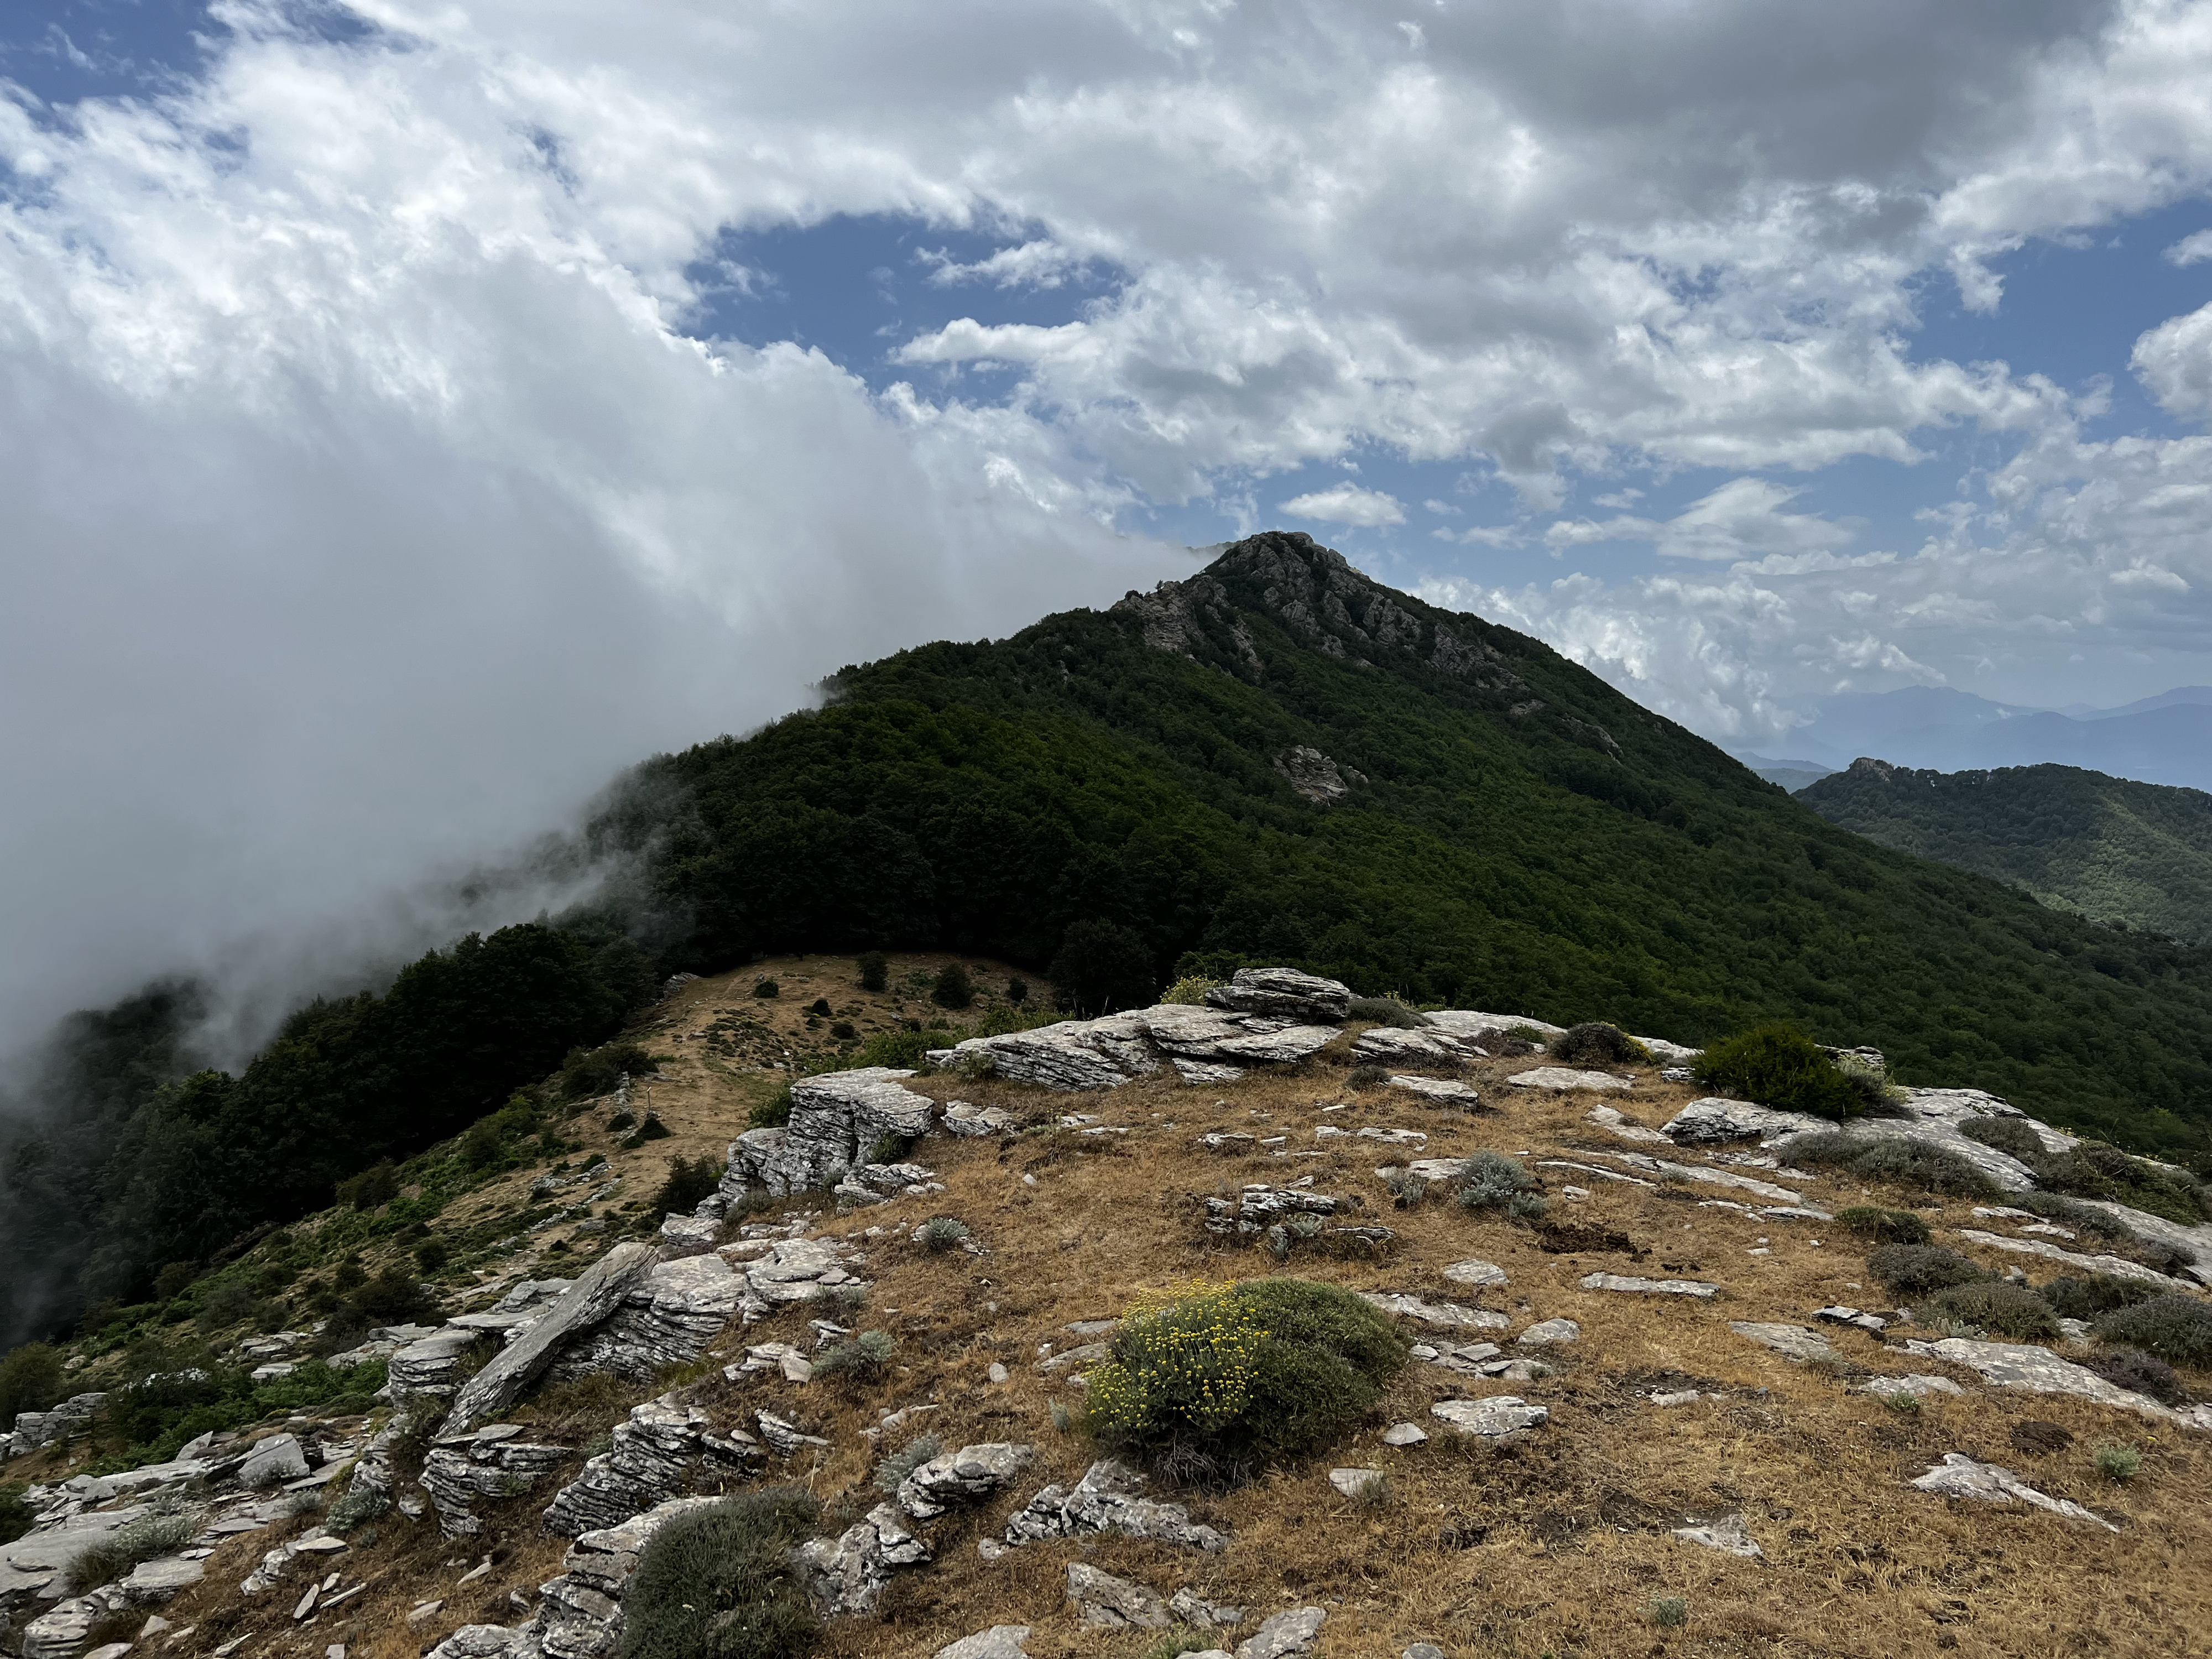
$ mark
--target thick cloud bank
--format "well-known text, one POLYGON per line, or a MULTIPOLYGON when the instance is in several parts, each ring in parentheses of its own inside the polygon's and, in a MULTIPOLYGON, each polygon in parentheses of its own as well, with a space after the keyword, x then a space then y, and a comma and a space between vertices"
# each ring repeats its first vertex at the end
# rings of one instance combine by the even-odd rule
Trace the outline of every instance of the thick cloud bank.
MULTIPOLYGON (((1914 354, 1923 285, 2002 303, 1990 262, 2029 238, 2111 222, 2201 192, 2212 173, 2212 9, 2166 1, 1981 0, 1807 9, 1744 0, 1231 6, 1208 0, 732 8, 695 1, 359 0, 342 40, 256 0, 225 0, 201 71, 141 100, 0 105, 0 1039, 149 975, 338 923, 368 951, 410 948, 453 916, 416 894, 554 825, 623 762, 791 708, 824 670, 936 635, 978 636, 1188 568, 1183 556, 1139 534, 1152 507, 1209 501, 1242 524, 1282 515, 1466 549, 1648 547, 1648 574, 1496 584, 1439 568, 1429 591, 1531 627, 1660 707, 1716 734, 1778 735, 1804 685, 1941 678, 1964 650, 2204 649, 2206 441, 2085 436, 2089 403, 2008 367, 1914 354), (884 339, 875 365, 713 339, 710 255, 725 233, 819 225, 838 215, 899 215, 1005 244, 933 270, 975 313, 884 339), (1919 546, 1879 550, 1798 500, 1797 475, 1861 457, 1909 463, 1948 429, 1988 434, 1992 459, 1919 546), (1513 522, 1469 526, 1366 480, 1284 489, 1268 476, 1368 452, 1510 484, 1513 522), (1117 273, 1109 290, 1048 323, 1006 319, 1005 296, 1056 292, 1079 270, 1117 273), (1686 508, 1653 513, 1641 490, 1686 467, 1728 474, 1686 508), (1618 475, 1608 517, 1563 510, 1570 479, 1618 475)), ((2203 313, 2145 333, 2133 372, 2178 421, 2212 410, 2203 313)))

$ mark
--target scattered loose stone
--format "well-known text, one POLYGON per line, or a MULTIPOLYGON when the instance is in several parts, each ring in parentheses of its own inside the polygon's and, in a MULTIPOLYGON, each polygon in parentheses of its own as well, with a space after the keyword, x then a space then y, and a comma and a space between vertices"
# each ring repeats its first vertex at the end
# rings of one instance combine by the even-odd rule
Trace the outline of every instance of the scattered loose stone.
POLYGON ((1002 1384, 1009 1381, 1011 1374, 1007 1367, 1001 1362, 994 1361, 988 1365, 987 1375, 988 1382, 994 1385, 1002 1384))
POLYGON ((1581 1288, 1632 1294, 1684 1296, 1707 1300, 1716 1296, 1719 1287, 1712 1283, 1685 1279, 1656 1279, 1594 1272, 1579 1281, 1581 1288))
POLYGON ((1282 1611, 1263 1621, 1255 1634, 1235 1649, 1235 1659, 1285 1659, 1309 1652, 1328 1616, 1325 1608, 1309 1607, 1282 1611))
POLYGON ((1887 1328, 1888 1322, 1880 1316, 1845 1305, 1834 1305, 1817 1310, 1814 1316, 1817 1319, 1832 1323, 1851 1325, 1874 1334, 1878 1334, 1887 1328))
POLYGON ((1016 1133, 1019 1127, 1019 1121, 1005 1109, 994 1106, 978 1107, 963 1101, 947 1102, 943 1123, 947 1131, 956 1136, 975 1138, 1016 1133))
POLYGON ((1548 1408, 1531 1405, 1516 1396, 1503 1395, 1482 1400, 1455 1399, 1437 1402, 1430 1407, 1432 1416, 1462 1432, 1493 1437, 1541 1425, 1548 1420, 1548 1408))
POLYGON ((1441 1105, 1474 1110, 1480 1107, 1480 1095, 1473 1086, 1453 1079, 1440 1079, 1406 1074, 1391 1074, 1385 1079, 1386 1086, 1405 1090, 1441 1105))
POLYGON ((508 1405, 550 1364, 565 1339, 607 1318, 620 1305, 632 1287, 652 1270, 656 1258, 653 1247, 639 1241, 617 1244, 569 1286, 538 1321, 459 1389, 442 1429, 442 1434, 453 1435, 472 1428, 508 1405))
POLYGON ((1441 1269, 1442 1276, 1455 1282, 1474 1287, 1503 1285, 1508 1282, 1508 1276, 1502 1268, 1492 1263, 1478 1259, 1470 1258, 1449 1264, 1441 1269))
POLYGON ((933 1558, 928 1546, 906 1530, 890 1505, 884 1503, 835 1540, 814 1539, 801 1546, 798 1556, 800 1577, 809 1595, 825 1616, 847 1616, 871 1613, 876 1608, 893 1571, 924 1564, 933 1558))
POLYGON ((1996 1502, 2016 1499, 2071 1518, 2086 1520, 2116 1532, 2119 1529, 2076 1503, 2048 1496, 2027 1484, 2010 1471, 1997 1466, 1982 1463, 1958 1453, 1950 1453, 1937 1465, 1909 1484, 1919 1490, 1958 1498, 1996 1502))
POLYGON ((1429 1437, 1425 1431, 1412 1422, 1399 1422, 1385 1431, 1381 1437, 1383 1443, 1395 1447, 1405 1447, 1425 1443, 1429 1437))
POLYGON ((1749 1536, 1742 1515, 1732 1514, 1713 1521, 1672 1529, 1672 1535, 1706 1547, 1749 1559, 1765 1559, 1759 1546, 1749 1536))
POLYGON ((755 1417, 761 1437, 777 1453, 787 1457, 806 1445, 825 1446, 830 1443, 826 1439, 806 1434, 787 1420, 763 1411, 756 1411, 755 1417))
POLYGON ((1593 1107, 1586 1115, 1586 1120, 1604 1128, 1618 1138, 1630 1141, 1672 1145, 1667 1134, 1631 1122, 1616 1109, 1603 1105, 1593 1107))
POLYGON ((1873 1378, 1857 1385, 1863 1391, 1885 1397, 1905 1394, 1919 1396, 1932 1395, 1963 1395, 1965 1391, 1958 1383, 1948 1378, 1931 1375, 1909 1374, 1900 1376, 1873 1378))
POLYGON ((1249 1614, 1243 1607, 1211 1602, 1187 1586, 1176 1591, 1168 1601, 1169 1611, 1185 1625, 1202 1628, 1226 1629, 1243 1623, 1249 1614))
POLYGON ((1510 1086, 1555 1091, 1625 1091, 1632 1087, 1630 1079, 1606 1073, 1557 1066, 1541 1066, 1510 1077, 1506 1080, 1510 1086))
POLYGON ((1382 1310, 1442 1328, 1503 1329, 1510 1323, 1509 1317, 1503 1313, 1449 1303, 1436 1304, 1404 1293, 1358 1291, 1362 1298, 1382 1310))
POLYGON ((984 1632, 961 1639, 939 1650, 932 1659, 1027 1659, 1024 1644, 1031 1627, 1021 1626, 995 1626, 984 1632))
POLYGON ((1371 1486, 1386 1480, 1384 1472, 1377 1469, 1352 1468, 1339 1468, 1329 1470, 1328 1479, 1334 1488, 1343 1496, 1349 1498, 1359 1498, 1371 1486))
POLYGON ((1730 1328, 1737 1334, 1800 1363, 1837 1359, 1838 1356, 1821 1334, 1806 1328, 1790 1324, 1757 1322, 1731 1322, 1730 1328))
POLYGON ((1163 1598, 1143 1585, 1115 1577, 1082 1562, 1070 1562, 1066 1569, 1066 1595, 1077 1611, 1079 1625, 1091 1628, 1121 1629, 1166 1629, 1175 1621, 1163 1598))
POLYGON ((1662 1408, 1672 1408, 1692 1404, 1704 1396, 1698 1390, 1691 1389, 1656 1394, 1648 1396, 1650 1404, 1662 1408))
POLYGON ((1581 1332, 1577 1322, 1571 1319, 1558 1317, 1531 1324, 1514 1340, 1518 1346, 1538 1346, 1573 1343, 1578 1340, 1581 1332))

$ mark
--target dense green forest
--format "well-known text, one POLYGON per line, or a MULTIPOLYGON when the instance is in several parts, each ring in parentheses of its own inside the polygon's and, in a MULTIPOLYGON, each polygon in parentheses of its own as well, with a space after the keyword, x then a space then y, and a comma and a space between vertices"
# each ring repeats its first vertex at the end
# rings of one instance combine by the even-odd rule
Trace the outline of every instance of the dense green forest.
POLYGON ((586 837, 624 876, 592 914, 470 939, 405 969, 386 991, 307 1007, 241 1074, 182 1076, 191 990, 163 987, 66 1028, 0 1157, 0 1339, 50 1327, 92 1298, 137 1296, 164 1264, 220 1261, 257 1231, 327 1202, 336 1180, 450 1134, 583 1044, 608 1036, 668 970, 719 971, 767 951, 934 947, 992 954, 1045 973, 1074 938, 1126 939, 1156 986, 1184 965, 1295 963, 1375 993, 1699 1041, 1782 1018, 1827 1041, 1882 1047, 1905 1082, 1988 1087, 2035 1113, 2134 1146, 2201 1157, 2212 1124, 2212 963, 2203 951, 2047 909, 2008 884, 1883 848, 1834 824, 1530 637, 1382 588, 1304 536, 1268 534, 1237 544, 1200 575, 1101 611, 1066 612, 996 643, 930 645, 834 676, 825 707, 643 763, 616 788, 586 837))
POLYGON ((1828 820, 1884 845, 2015 884, 2045 903, 2100 921, 2199 944, 2212 942, 2212 795, 2198 790, 2146 783, 2055 764, 1947 774, 1863 760, 1801 791, 1797 798, 1828 820))
POLYGON ((34 1109, 15 1117, 0 1162, 0 1343, 64 1324, 89 1303, 142 1298, 160 1269, 173 1263, 208 1265, 268 1227, 328 1204, 336 1182, 387 1157, 404 1157, 457 1132, 556 1066, 571 1047, 599 1042, 653 990, 653 963, 622 934, 529 924, 466 938, 402 969, 385 992, 314 1002, 295 1012, 239 1076, 206 1069, 186 1073, 186 1042, 202 1010, 192 986, 157 986, 111 1009, 65 1021, 27 1093, 34 1109))

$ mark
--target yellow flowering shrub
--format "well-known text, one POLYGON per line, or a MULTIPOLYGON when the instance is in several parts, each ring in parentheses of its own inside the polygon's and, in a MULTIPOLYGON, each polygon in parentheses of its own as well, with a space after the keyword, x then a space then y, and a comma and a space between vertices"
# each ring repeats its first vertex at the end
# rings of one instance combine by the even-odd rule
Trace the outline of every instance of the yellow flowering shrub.
POLYGON ((1086 1413, 1101 1426, 1139 1440, 1217 1433, 1236 1419, 1249 1403, 1255 1358, 1267 1334, 1237 1296, 1235 1285, 1197 1283, 1145 1294, 1125 1315, 1109 1362, 1092 1371, 1085 1390, 1086 1413))

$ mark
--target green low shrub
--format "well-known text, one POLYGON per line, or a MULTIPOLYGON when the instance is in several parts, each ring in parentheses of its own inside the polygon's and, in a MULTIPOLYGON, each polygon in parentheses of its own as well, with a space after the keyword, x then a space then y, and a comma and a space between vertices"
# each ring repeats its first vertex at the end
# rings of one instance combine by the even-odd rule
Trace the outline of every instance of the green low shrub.
POLYGON ((395 1166, 387 1158, 335 1186, 335 1199, 339 1206, 357 1211, 374 1211, 398 1196, 401 1186, 395 1166))
POLYGON ((28 1532, 36 1521, 37 1512, 27 1500, 27 1484, 21 1482, 0 1482, 0 1546, 13 1542, 28 1532))
MULTIPOLYGON (((1985 1280, 1954 1285, 1929 1297, 1927 1307, 1937 1316, 2020 1340, 2054 1337, 2059 1334, 2057 1317, 2047 1303, 2027 1286, 2001 1280, 1985 1280)), ((1940 1322, 1923 1313, 1923 1323, 1940 1322)))
POLYGON ((79 1595, 125 1576, 141 1563, 181 1549, 198 1530, 198 1520, 189 1513, 177 1510, 142 1515, 92 1543, 71 1559, 64 1571, 64 1582, 71 1595, 79 1595))
POLYGON ((2032 1164, 2040 1188, 2068 1195, 2118 1202, 2181 1224, 2194 1225, 2212 1218, 2212 1188, 2185 1170, 2136 1157, 2106 1145, 2084 1139, 2068 1153, 2046 1157, 2032 1164))
POLYGON ((1649 1614, 1653 1626, 1667 1628, 1680 1627, 1686 1623, 1688 1607, 1686 1599, 1679 1595, 1663 1595, 1653 1599, 1649 1614))
POLYGON ((2131 1445, 2113 1443, 2099 1446, 2094 1455, 2095 1465, 2102 1475, 2117 1482, 2131 1480, 2140 1472, 2143 1460, 2140 1450, 2131 1445))
POLYGON ((931 1253, 940 1253, 957 1247, 971 1237, 970 1229, 963 1222, 951 1217, 939 1216, 929 1219, 915 1229, 914 1238, 931 1253))
POLYGON ((1347 1018, 1400 1029, 1419 1029, 1430 1022, 1394 998, 1360 997, 1351 1000, 1347 1018))
POLYGON ((2023 1119, 2002 1116, 1977 1116, 1967 1119, 1959 1126, 1961 1135, 2031 1165, 2046 1157, 2045 1147, 2039 1133, 2023 1119))
POLYGON ((1194 1290, 1139 1304, 1125 1316, 1107 1361, 1092 1370, 1085 1398, 1087 1419, 1105 1438, 1150 1460, 1169 1474, 1218 1481, 1244 1480, 1267 1468, 1317 1452, 1349 1433, 1407 1362, 1407 1343, 1382 1316, 1358 1297, 1336 1286, 1287 1277, 1194 1290))
POLYGON ((1899 1299, 1924 1296, 1940 1291, 1989 1279, 1987 1271, 1966 1256, 1942 1246, 1894 1244, 1880 1247, 1870 1253, 1867 1260, 1867 1271, 1899 1299))
POLYGON ((1389 1073, 1383 1066, 1370 1064, 1354 1066, 1346 1076, 1347 1085, 1356 1090, 1379 1087, 1386 1083, 1389 1073))
POLYGON ((623 1600, 624 1628, 617 1659, 793 1659, 811 1650, 818 1631, 817 1619, 794 1573, 794 1548, 817 1522, 820 1510, 814 1498, 795 1488, 770 1488, 729 1498, 665 1522, 647 1544, 623 1600))
POLYGON ((672 1213, 692 1215, 699 1204, 719 1190, 723 1168, 704 1153, 693 1160, 680 1155, 669 1162, 668 1175, 649 1206, 649 1213, 657 1217, 672 1213))
POLYGON ((18 1346, 0 1361, 0 1425, 11 1427, 18 1412, 46 1410, 64 1397, 64 1372, 60 1353, 47 1343, 35 1342, 18 1346))
POLYGON ((806 1012, 818 1018, 826 1018, 832 1015, 833 1010, 826 997, 817 997, 814 1001, 807 1006, 806 1012))
POLYGON ((2123 1346, 2102 1351, 2081 1361, 2085 1367, 2107 1382, 2171 1406, 2179 1406, 2189 1402, 2190 1391, 2168 1364, 2138 1349, 2123 1346))
POLYGON ((2110 1311, 2149 1300, 2162 1293, 2157 1285, 2144 1281, 2100 1274, 2061 1276, 2043 1285, 2039 1292, 2059 1316, 2090 1322, 2110 1311))
POLYGON ((1491 1151, 1477 1151, 1461 1164, 1456 1200, 1462 1207, 1474 1212, 1498 1211, 1516 1219, 1533 1219, 1545 1214, 1547 1201, 1537 1193, 1538 1182, 1516 1158, 1491 1151))
POLYGON ((2101 1316, 2093 1324, 2093 1332, 2101 1342, 2134 1346, 2170 1364, 2201 1369, 2212 1368, 2212 1305, 2187 1294, 2167 1292, 2101 1316))
POLYGON ((1850 1232, 1885 1243, 1915 1245, 1928 1244, 1931 1234, 1923 1218, 1911 1212, 1868 1206, 1851 1206, 1837 1212, 1837 1223, 1850 1232))
POLYGON ((1945 1195, 1991 1199, 2001 1195, 1995 1183, 1961 1155, 1898 1135, 1863 1138, 1833 1131, 1797 1135, 1778 1144, 1775 1150, 1788 1162, 1842 1168, 1867 1181, 1879 1181, 1945 1195))
POLYGON ((1842 1120, 1862 1113, 1867 1098, 1814 1042, 1787 1024, 1771 1024, 1709 1045, 1692 1065, 1698 1081, 1709 1087, 1730 1091, 1745 1099, 1770 1108, 1842 1120))
POLYGON ((888 1454, 880 1460, 874 1475, 874 1485, 887 1496, 892 1494, 913 1471, 939 1455, 943 1449, 941 1442, 935 1435, 924 1433, 899 1451, 888 1454))
POLYGON ((812 1372, 814 1378, 855 1387, 878 1382, 886 1374, 896 1345, 894 1339, 880 1330, 864 1331, 823 1351, 813 1361, 812 1372))
POLYGON ((966 1009, 975 1001, 975 991, 971 976, 963 964, 955 962, 945 964, 935 976, 931 991, 931 1000, 939 1006, 951 1010, 966 1009))
POLYGON ((1030 994, 1030 988, 1026 981, 1019 976, 1009 976, 1006 990, 1006 997, 1009 1003, 1018 1008, 1026 1003, 1030 994))
POLYGON ((756 998, 764 1000, 775 1000, 780 996, 780 983, 771 977, 762 979, 756 983, 752 994, 756 998))
POLYGON ((1563 1064, 1596 1066, 1632 1063, 1650 1064, 1652 1058, 1648 1049, 1610 1024, 1592 1022, 1575 1024, 1547 1044, 1547 1056, 1563 1064))

